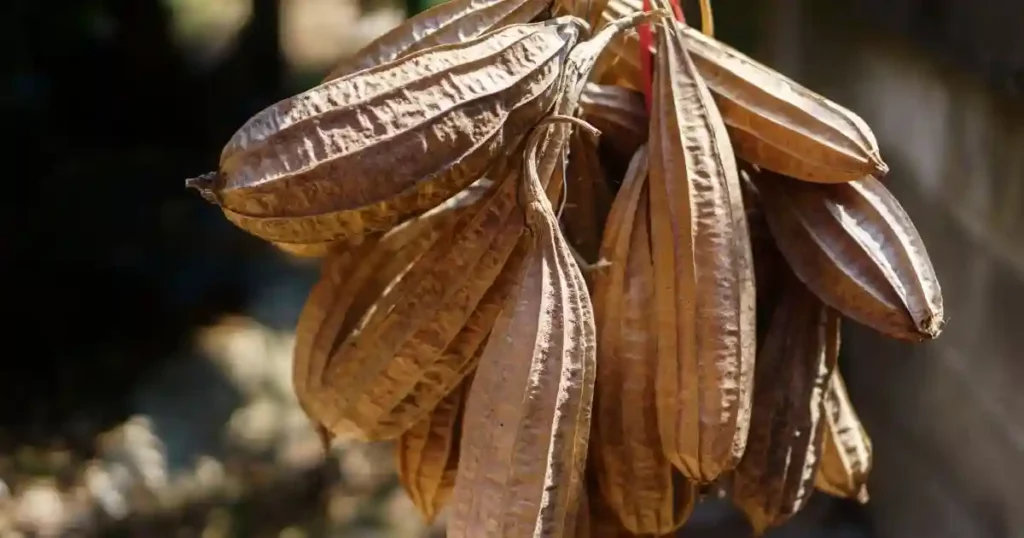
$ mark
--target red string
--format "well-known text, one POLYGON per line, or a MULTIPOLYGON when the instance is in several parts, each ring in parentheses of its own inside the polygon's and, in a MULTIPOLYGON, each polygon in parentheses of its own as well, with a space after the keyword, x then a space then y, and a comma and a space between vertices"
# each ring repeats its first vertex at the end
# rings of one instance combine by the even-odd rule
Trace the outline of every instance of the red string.
MULTIPOLYGON (((651 29, 649 23, 644 23, 638 26, 638 34, 640 51, 641 75, 644 86, 643 92, 648 113, 651 110, 653 78, 652 73, 652 58, 650 52, 653 42, 651 29)), ((685 17, 680 6, 679 0, 669 0, 675 16, 677 20, 685 24, 685 17)), ((643 11, 651 11, 651 4, 650 0, 643 0, 643 11)))
MULTIPOLYGON (((651 111, 652 91, 652 61, 650 50, 652 43, 652 37, 650 25, 646 22, 638 26, 639 49, 641 69, 641 78, 644 88, 642 88, 648 113, 651 111)), ((643 0, 643 10, 646 12, 651 10, 651 4, 650 0, 643 0)))

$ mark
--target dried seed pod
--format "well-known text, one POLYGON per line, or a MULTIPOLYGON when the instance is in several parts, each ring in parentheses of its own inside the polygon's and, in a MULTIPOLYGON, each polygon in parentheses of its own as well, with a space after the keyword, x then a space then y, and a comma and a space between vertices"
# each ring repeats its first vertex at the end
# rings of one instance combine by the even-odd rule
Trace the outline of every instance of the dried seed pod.
POLYGON ((594 275, 593 299, 598 339, 598 368, 601 373, 596 383, 595 408, 589 464, 593 471, 604 501, 626 529, 633 533, 661 535, 673 532, 686 520, 679 520, 673 483, 673 467, 663 454, 658 430, 655 388, 657 369, 657 332, 649 330, 655 302, 655 283, 649 232, 647 185, 648 164, 646 146, 641 146, 631 163, 610 215, 601 248, 601 258, 611 264, 594 275))
POLYGON ((427 522, 432 522, 448 500, 454 487, 459 458, 459 442, 461 435, 461 424, 464 402, 472 377, 470 376, 458 387, 443 399, 430 414, 398 438, 395 445, 398 475, 401 484, 427 522))
POLYGON ((749 419, 754 357, 756 312, 752 255, 736 163, 725 129, 714 102, 690 60, 677 25, 672 22, 660 22, 657 33, 657 51, 649 141, 650 162, 649 191, 651 230, 657 287, 658 383, 656 389, 660 435, 667 458, 687 477, 699 483, 708 483, 737 465, 745 446, 749 419))
POLYGON ((475 309, 484 308, 484 321, 492 323, 498 314, 503 296, 514 283, 515 269, 506 279, 498 279, 510 259, 519 261, 524 252, 513 253, 523 229, 522 215, 515 211, 516 175, 510 175, 500 184, 496 193, 471 211, 467 211, 448 234, 431 246, 404 275, 382 294, 373 310, 359 326, 331 349, 329 363, 322 375, 325 386, 331 386, 326 424, 337 436, 370 441, 392 439, 415 423, 462 380, 474 363, 468 355, 451 356, 444 351, 463 330, 475 331, 477 340, 483 337, 476 329, 489 327, 487 323, 467 326, 475 309))
POLYGON ((585 87, 579 101, 583 119, 602 131, 601 141, 607 141, 616 152, 628 157, 633 155, 639 146, 646 140, 648 132, 648 117, 642 95, 638 92, 617 86, 589 83, 585 87))
MULTIPOLYGON (((656 538, 673 535, 634 534, 627 529, 609 506, 600 492, 594 471, 588 467, 587 475, 586 508, 590 515, 587 527, 588 534, 581 533, 578 526, 576 535, 580 538, 656 538)), ((683 478, 679 473, 674 473, 675 490, 677 494, 676 505, 676 517, 681 523, 687 520, 692 512, 698 495, 698 488, 692 483, 683 478)))
POLYGON ((524 200, 529 233, 523 238, 532 248, 519 286, 510 294, 481 358, 467 402, 458 473, 447 533, 450 538, 487 536, 497 538, 574 535, 583 483, 595 374, 595 333, 592 309, 584 281, 564 239, 536 168, 537 143, 543 134, 539 129, 528 145, 524 200))
MULTIPOLYGON (((324 393, 331 389, 323 386, 322 374, 327 365, 331 349, 337 339, 352 332, 366 313, 395 279, 403 275, 437 240, 450 231, 457 221, 460 212, 440 207, 385 234, 372 234, 355 247, 334 249, 322 262, 321 276, 310 292, 297 323, 293 367, 293 385, 300 404, 317 427, 323 427, 325 415, 322 404, 324 393)), ((458 201, 453 199, 450 204, 456 205, 458 201)))
POLYGON ((747 516, 758 537, 768 528, 780 525, 801 509, 812 494, 825 420, 825 395, 838 357, 840 321, 839 314, 825 305, 794 278, 789 277, 785 293, 774 314, 763 346, 757 357, 754 403, 748 442, 742 461, 733 474, 732 491, 733 500, 747 516))
POLYGON ((479 37, 493 30, 514 24, 528 23, 551 7, 551 0, 452 0, 433 6, 415 15, 369 43, 352 56, 338 63, 325 78, 324 82, 329 81, 390 62, 415 52, 436 46, 454 44, 479 37))
POLYGON ((576 130, 570 137, 564 208, 561 217, 566 237, 570 245, 588 261, 598 260, 602 233, 613 197, 600 160, 596 141, 576 130))
POLYGON ((917 341, 939 337, 944 323, 943 302, 940 286, 925 247, 913 223, 895 198, 877 179, 867 176, 860 180, 839 185, 816 185, 797 181, 763 170, 755 179, 766 218, 780 250, 798 277, 827 304, 846 316, 893 338, 917 341))
POLYGON ((693 29, 686 31, 688 48, 698 69, 713 92, 726 123, 737 154, 742 158, 757 165, 809 182, 832 183, 853 181, 868 173, 883 178, 888 172, 888 167, 881 158, 877 141, 870 127, 855 113, 819 95, 734 49, 693 29))
MULTIPOLYGON (((417 218, 421 221, 434 218, 444 212, 450 212, 473 204, 480 200, 494 188, 494 181, 485 177, 473 183, 442 204, 417 218)), ((283 251, 294 256, 312 258, 322 258, 328 256, 332 250, 337 250, 343 248, 354 248, 363 242, 363 236, 357 236, 343 242, 328 241, 317 243, 294 243, 272 242, 271 244, 283 251)))
POLYGON ((825 400, 825 422, 820 463, 814 482, 816 488, 830 495, 856 500, 861 503, 867 503, 869 499, 867 483, 872 465, 873 452, 871 439, 861 422, 849 397, 841 375, 837 369, 833 374, 825 400))
MULTIPOLYGON (((888 172, 888 167, 881 158, 876 138, 868 125, 855 113, 833 102, 723 43, 703 34, 698 30, 680 24, 686 45, 696 67, 714 96, 738 157, 758 165, 808 182, 837 183, 852 181, 869 174, 883 178, 888 172)), ((638 81, 640 76, 638 36, 633 33, 624 35, 612 43, 608 52, 619 59, 609 70, 616 76, 638 81)), ((607 21, 642 9, 642 0, 610 0, 604 16, 607 21)))
POLYGON ((314 243, 345 239, 375 230, 385 230, 434 206, 484 175, 496 159, 517 144, 528 130, 549 111, 563 93, 567 59, 586 23, 571 16, 539 23, 512 25, 462 43, 430 48, 389 63, 319 85, 265 109, 246 122, 223 148, 219 173, 189 181, 218 203, 232 222, 265 240, 292 243, 314 243))

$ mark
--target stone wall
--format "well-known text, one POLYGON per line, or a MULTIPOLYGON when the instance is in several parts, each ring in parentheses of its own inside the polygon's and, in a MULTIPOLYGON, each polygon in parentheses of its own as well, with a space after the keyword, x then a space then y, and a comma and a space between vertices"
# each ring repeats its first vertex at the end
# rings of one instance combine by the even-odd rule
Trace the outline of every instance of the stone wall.
MULTIPOLYGON (((959 33, 938 48, 893 32, 915 16, 908 2, 891 2, 888 15, 877 16, 866 9, 882 2, 862 1, 858 7, 798 0, 773 0, 758 57, 771 65, 861 114, 873 127, 892 171, 886 181, 915 221, 928 247, 943 286, 948 323, 941 339, 930 344, 910 345, 889 341, 849 322, 843 363, 853 397, 876 443, 876 467, 873 475, 871 511, 879 537, 996 538, 1024 536, 1024 400, 1024 355, 1018 339, 1024 336, 1024 316, 1016 307, 1024 302, 1024 105, 1005 96, 1016 93, 992 81, 1008 80, 1024 66, 1024 37, 1019 28, 1000 30, 1006 21, 989 12, 973 15, 968 9, 959 15, 959 33), (951 55, 934 51, 951 50, 964 42, 976 47, 964 58, 982 58, 987 47, 994 50, 992 69, 976 62, 950 63, 951 55), (971 69, 989 70, 990 77, 977 76, 971 69), (992 23, 986 36, 983 21, 992 23)), ((1003 14, 1020 23, 1024 3, 1003 14)))

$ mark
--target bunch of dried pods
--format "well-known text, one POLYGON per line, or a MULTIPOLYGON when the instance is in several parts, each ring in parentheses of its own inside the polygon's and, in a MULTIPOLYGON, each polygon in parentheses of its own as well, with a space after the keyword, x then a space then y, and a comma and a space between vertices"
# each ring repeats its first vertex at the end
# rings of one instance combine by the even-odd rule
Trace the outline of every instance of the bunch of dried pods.
POLYGON ((680 528, 709 484, 721 486, 748 517, 757 535, 784 522, 803 507, 814 489, 864 502, 872 455, 870 439, 857 418, 836 366, 841 319, 849 318, 892 337, 915 341, 936 338, 944 325, 941 291, 921 240, 909 218, 879 180, 888 172, 870 128, 858 116, 712 38, 711 6, 701 2, 701 31, 686 26, 677 5, 661 0, 452 0, 410 19, 337 68, 319 85, 273 105, 249 119, 224 146, 218 171, 188 181, 243 229, 296 255, 323 257, 321 279, 312 290, 298 324, 293 374, 298 400, 326 439, 395 440, 401 482, 428 520, 448 507, 448 537, 664 536, 680 528))

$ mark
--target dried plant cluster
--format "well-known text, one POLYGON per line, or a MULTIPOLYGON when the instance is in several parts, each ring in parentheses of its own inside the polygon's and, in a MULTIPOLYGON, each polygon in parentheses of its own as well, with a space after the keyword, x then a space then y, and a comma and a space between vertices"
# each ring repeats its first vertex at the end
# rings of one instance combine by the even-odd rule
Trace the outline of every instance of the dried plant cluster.
POLYGON ((244 230, 297 255, 322 257, 322 276, 311 292, 298 325, 293 374, 298 400, 326 439, 394 440, 401 482, 427 520, 447 509, 450 538, 667 536, 680 527, 712 484, 728 493, 759 535, 800 511, 814 490, 865 502, 873 449, 836 368, 844 317, 897 339, 920 341, 938 337, 944 321, 940 287, 915 226, 880 180, 888 171, 871 130, 857 115, 712 38, 711 6, 702 2, 700 31, 689 27, 668 0, 573 0, 452 0, 408 20, 332 71, 321 84, 256 113, 224 146, 218 171, 188 181, 244 230))

